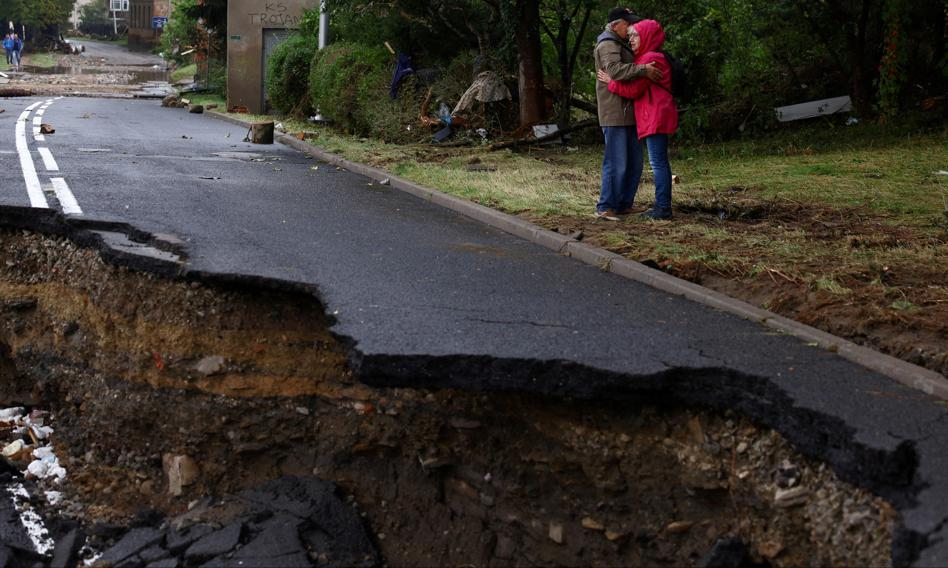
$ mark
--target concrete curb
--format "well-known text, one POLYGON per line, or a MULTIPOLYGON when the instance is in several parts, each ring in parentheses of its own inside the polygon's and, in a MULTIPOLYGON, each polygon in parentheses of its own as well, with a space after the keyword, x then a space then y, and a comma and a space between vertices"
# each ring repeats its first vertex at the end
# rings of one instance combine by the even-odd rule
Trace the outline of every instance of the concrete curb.
MULTIPOLYGON (((388 180, 390 186, 478 221, 603 270, 739 317, 757 322, 777 331, 835 353, 848 360, 893 379, 909 387, 943 399, 948 399, 948 379, 938 373, 862 346, 812 327, 651 268, 600 248, 583 243, 564 235, 550 231, 514 216, 406 180, 381 169, 347 160, 285 133, 277 133, 275 140, 322 161, 378 181, 388 180)), ((249 128, 249 122, 216 111, 207 111, 206 115, 249 128)))

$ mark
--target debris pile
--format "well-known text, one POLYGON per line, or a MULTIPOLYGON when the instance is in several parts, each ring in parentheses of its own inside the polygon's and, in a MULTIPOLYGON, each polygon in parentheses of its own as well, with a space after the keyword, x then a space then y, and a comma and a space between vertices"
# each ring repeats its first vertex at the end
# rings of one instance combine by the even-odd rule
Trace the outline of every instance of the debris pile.
POLYGON ((170 94, 162 99, 161 106, 167 108, 189 108, 190 102, 188 99, 184 99, 174 94, 170 94))
POLYGON ((57 484, 66 477, 66 470, 60 464, 50 440, 54 429, 46 424, 51 417, 50 413, 42 410, 33 410, 28 413, 24 407, 14 407, 0 410, 0 430, 7 433, 10 441, 3 446, 2 455, 7 462, 22 472, 28 479, 49 480, 57 484))

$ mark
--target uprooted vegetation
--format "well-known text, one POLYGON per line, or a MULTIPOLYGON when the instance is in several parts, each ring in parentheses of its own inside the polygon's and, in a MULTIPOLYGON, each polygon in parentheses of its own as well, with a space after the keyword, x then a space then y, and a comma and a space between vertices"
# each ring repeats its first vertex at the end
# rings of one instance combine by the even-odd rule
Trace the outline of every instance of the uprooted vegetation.
POLYGON ((126 522, 145 506, 169 515, 183 512, 196 497, 234 492, 283 475, 315 476, 336 482, 361 513, 385 561, 393 565, 622 564, 692 564, 730 536, 741 540, 752 562, 775 566, 814 564, 888 565, 897 513, 884 501, 838 480, 830 468, 795 453, 781 436, 738 415, 654 400, 578 402, 530 395, 370 388, 355 381, 346 364, 348 347, 328 331, 331 323, 313 294, 301 291, 168 280, 107 265, 98 255, 66 240, 4 230, 0 235, 0 369, 4 402, 51 406, 57 421, 54 443, 69 474, 58 514, 86 521, 126 522), (172 487, 162 465, 175 456, 187 456, 199 472, 186 485, 172 487))

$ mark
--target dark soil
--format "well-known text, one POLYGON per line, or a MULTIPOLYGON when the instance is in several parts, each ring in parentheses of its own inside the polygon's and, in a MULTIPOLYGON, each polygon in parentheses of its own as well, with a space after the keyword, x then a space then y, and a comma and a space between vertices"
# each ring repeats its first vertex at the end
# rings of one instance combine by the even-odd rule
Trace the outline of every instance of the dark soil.
POLYGON ((669 401, 643 400, 635 403, 583 402, 508 394, 369 388, 354 381, 345 364, 346 349, 327 331, 330 324, 316 298, 304 293, 218 287, 156 278, 108 266, 96 254, 59 239, 0 230, 0 393, 5 404, 47 405, 57 420, 54 443, 68 475, 63 487, 68 497, 57 513, 88 524, 98 521, 126 523, 145 507, 169 515, 182 514, 193 500, 236 492, 285 475, 312 476, 335 482, 358 509, 388 565, 693 565, 723 538, 738 537, 753 561, 778 566, 819 565, 888 565, 896 515, 887 503, 838 480, 829 468, 796 454, 780 436, 737 415, 684 407, 669 401), (188 456, 198 468, 176 497, 164 467, 173 456, 188 456), (220 356, 217 366, 199 364, 220 356))

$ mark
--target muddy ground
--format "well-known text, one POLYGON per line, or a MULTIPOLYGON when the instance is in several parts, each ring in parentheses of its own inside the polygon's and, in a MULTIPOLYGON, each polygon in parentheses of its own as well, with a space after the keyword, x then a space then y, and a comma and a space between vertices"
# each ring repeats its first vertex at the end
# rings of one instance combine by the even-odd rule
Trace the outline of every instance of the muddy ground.
POLYGON ((752 561, 771 566, 828 565, 889 565, 897 516, 890 504, 837 479, 830 468, 797 454, 781 436, 732 413, 685 407, 670 400, 576 401, 509 394, 369 388, 356 382, 346 366, 348 348, 328 331, 331 322, 312 293, 254 286, 168 280, 108 265, 96 253, 64 239, 0 229, 0 402, 52 409, 56 426, 53 441, 68 476, 61 487, 67 498, 47 511, 90 525, 95 522, 125 523, 147 507, 174 516, 203 495, 225 495, 283 475, 315 476, 335 482, 360 513, 388 565, 693 565, 726 537, 739 537, 752 561), (176 496, 165 467, 174 456, 194 462, 196 472, 176 496))
POLYGON ((76 55, 62 55, 58 58, 56 67, 42 68, 24 65, 21 72, 6 71, 10 81, 0 84, 0 89, 23 89, 35 96, 112 96, 131 97, 133 93, 141 91, 143 83, 151 81, 170 82, 170 72, 148 66, 124 65, 111 65, 107 60, 83 57, 76 55))

